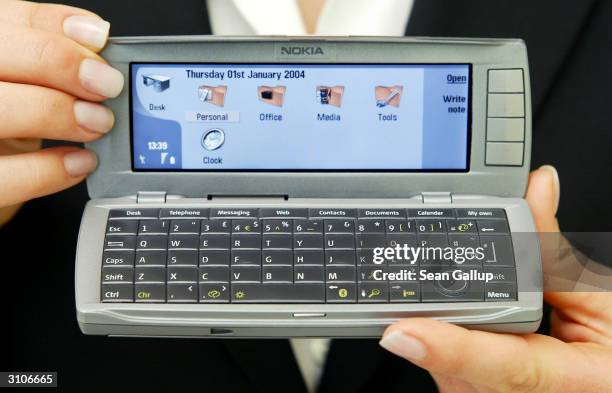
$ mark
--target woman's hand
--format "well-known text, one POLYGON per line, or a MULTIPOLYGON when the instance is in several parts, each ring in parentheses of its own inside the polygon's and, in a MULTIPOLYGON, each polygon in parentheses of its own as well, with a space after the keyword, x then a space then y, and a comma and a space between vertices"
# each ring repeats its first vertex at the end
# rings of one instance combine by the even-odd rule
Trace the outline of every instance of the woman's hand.
MULTIPOLYGON (((552 337, 535 334, 521 335, 499 334, 468 330, 454 325, 433 320, 417 318, 399 321, 388 328, 380 344, 388 350, 428 370, 435 380, 441 392, 612 392, 612 297, 611 293, 551 292, 545 294, 546 301, 554 308, 551 321, 552 337)), ((559 199, 559 179, 553 167, 542 167, 531 174, 526 198, 534 216, 538 232, 559 232, 559 226, 555 217, 559 199)))
POLYGON ((44 138, 80 142, 88 142, 100 138, 113 127, 114 119, 112 112, 98 102, 119 95, 124 83, 122 74, 109 66, 97 53, 106 44, 110 24, 94 14, 81 9, 59 5, 41 4, 12 0, 2 0, 0 7, 0 226, 10 219, 24 201, 63 190, 80 182, 97 167, 97 158, 93 152, 75 147, 60 147, 40 150, 40 140, 44 138))

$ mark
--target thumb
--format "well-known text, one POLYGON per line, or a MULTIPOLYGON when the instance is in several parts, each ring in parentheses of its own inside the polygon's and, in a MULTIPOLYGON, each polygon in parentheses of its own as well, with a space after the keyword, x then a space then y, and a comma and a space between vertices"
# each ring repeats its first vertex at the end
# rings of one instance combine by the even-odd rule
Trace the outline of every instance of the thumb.
MULTIPOLYGON (((457 378, 474 385, 487 387, 500 392, 511 391, 515 392, 536 391, 545 386, 549 389, 555 378, 550 378, 549 367, 557 367, 558 359, 572 359, 577 355, 563 353, 573 349, 557 340, 546 336, 532 335, 524 336, 497 334, 470 330, 451 324, 430 319, 416 318, 401 321, 389 327, 380 342, 382 347, 399 356, 404 358, 438 376, 457 378), (542 352, 554 352, 556 357, 541 359, 542 352)), ((561 364, 560 368, 552 369, 556 372, 562 372, 567 366, 561 364)))
POLYGON ((530 174, 529 179, 528 186, 525 198, 533 214, 536 226, 538 232, 559 232, 559 225, 556 216, 560 198, 560 183, 558 174, 555 168, 546 164, 530 174))

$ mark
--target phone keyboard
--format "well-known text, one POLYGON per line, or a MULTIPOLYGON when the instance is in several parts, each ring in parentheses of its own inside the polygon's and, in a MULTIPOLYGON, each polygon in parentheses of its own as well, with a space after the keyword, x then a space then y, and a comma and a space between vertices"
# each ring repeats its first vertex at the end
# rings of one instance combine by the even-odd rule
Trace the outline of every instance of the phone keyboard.
POLYGON ((388 303, 516 301, 518 296, 512 239, 504 209, 275 209, 225 208, 195 209, 185 208, 163 209, 110 209, 106 230, 101 270, 101 301, 120 303, 388 303), (485 258, 450 262, 434 254, 433 258, 414 258, 410 261, 396 255, 381 262, 375 258, 375 249, 382 247, 397 249, 405 245, 413 247, 481 249, 485 258), (488 281, 472 278, 485 273, 492 273, 488 281))

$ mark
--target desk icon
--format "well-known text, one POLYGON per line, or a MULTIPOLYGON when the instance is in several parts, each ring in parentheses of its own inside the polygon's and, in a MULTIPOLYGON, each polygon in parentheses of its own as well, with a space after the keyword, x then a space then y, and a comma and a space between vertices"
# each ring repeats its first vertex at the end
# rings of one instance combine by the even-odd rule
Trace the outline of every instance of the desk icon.
POLYGON ((143 75, 143 82, 145 86, 153 86, 153 88, 156 92, 160 93, 166 90, 170 87, 170 77, 163 76, 159 75, 143 75))

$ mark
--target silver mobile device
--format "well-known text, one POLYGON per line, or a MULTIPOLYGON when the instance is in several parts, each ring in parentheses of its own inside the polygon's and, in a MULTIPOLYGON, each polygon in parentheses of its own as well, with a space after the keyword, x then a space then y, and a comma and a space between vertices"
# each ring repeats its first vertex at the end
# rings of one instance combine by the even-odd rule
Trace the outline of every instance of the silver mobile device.
POLYGON ((120 96, 108 102, 117 117, 114 132, 88 146, 99 154, 99 169, 87 179, 90 197, 81 223, 76 262, 76 305, 78 322, 83 333, 116 336, 357 337, 379 336, 387 325, 404 317, 425 316, 488 331, 525 333, 536 330, 542 318, 542 278, 539 248, 531 213, 522 197, 527 183, 531 146, 531 107, 528 60, 524 42, 517 40, 408 38, 177 37, 113 38, 103 56, 126 76, 126 88, 120 96), (432 248, 433 257, 413 252, 432 248), (471 248, 479 258, 467 258, 471 248), (450 259, 440 253, 450 249, 450 259))

